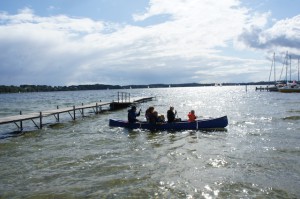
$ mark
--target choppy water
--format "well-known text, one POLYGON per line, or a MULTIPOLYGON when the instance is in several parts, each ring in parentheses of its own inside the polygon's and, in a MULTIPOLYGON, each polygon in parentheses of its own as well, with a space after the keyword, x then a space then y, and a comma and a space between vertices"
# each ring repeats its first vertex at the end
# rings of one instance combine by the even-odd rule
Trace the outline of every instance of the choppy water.
MULTIPOLYGON (((97 115, 90 112, 89 116, 72 121, 68 114, 61 115, 61 122, 55 125, 55 118, 47 118, 48 125, 41 130, 35 130, 31 121, 23 123, 28 132, 21 134, 13 132, 17 128, 13 125, 0 125, 0 198, 300 198, 300 95, 264 92, 256 92, 250 87, 246 93, 244 87, 200 87, 191 88, 139 89, 126 90, 133 96, 156 96, 156 100, 138 105, 145 111, 148 106, 153 105, 161 113, 166 114, 169 105, 173 105, 181 118, 185 118, 190 109, 195 109, 198 115, 213 117, 227 115, 229 119, 229 124, 225 131, 210 131, 152 132, 141 130, 130 130, 119 128, 109 128, 108 123, 109 118, 126 118, 127 110, 107 112, 97 115)), ((54 109, 58 106, 63 107, 99 101, 110 101, 116 98, 117 90, 104 91, 61 92, 0 95, 0 117, 15 115, 21 110, 25 113, 54 109)))

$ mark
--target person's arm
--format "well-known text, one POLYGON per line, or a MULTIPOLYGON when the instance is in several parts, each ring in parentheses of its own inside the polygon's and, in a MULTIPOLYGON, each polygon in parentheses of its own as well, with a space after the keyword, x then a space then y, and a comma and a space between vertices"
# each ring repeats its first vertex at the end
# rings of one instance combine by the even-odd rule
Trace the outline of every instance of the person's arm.
POLYGON ((136 116, 140 116, 141 110, 141 108, 138 113, 137 112, 136 116))

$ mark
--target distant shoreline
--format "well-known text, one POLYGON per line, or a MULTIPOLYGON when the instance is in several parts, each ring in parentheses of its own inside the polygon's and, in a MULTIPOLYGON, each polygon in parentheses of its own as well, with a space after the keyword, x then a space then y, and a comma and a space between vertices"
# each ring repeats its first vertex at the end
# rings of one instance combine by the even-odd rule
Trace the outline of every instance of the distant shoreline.
MULTIPOLYGON (((0 93, 17 93, 22 92, 20 93, 33 92, 41 92, 64 91, 72 91, 95 90, 126 89, 149 88, 156 88, 179 87, 196 87, 211 86, 215 86, 215 83, 208 83, 204 84, 200 83, 184 83, 182 84, 160 84, 138 85, 128 85, 124 86, 116 85, 96 84, 90 85, 82 85, 62 86, 58 86, 36 85, 28 85, 12 86, 0 85, 0 93)), ((274 85, 274 82, 268 82, 262 81, 260 82, 237 83, 223 83, 220 85, 225 86, 249 85, 274 85)))

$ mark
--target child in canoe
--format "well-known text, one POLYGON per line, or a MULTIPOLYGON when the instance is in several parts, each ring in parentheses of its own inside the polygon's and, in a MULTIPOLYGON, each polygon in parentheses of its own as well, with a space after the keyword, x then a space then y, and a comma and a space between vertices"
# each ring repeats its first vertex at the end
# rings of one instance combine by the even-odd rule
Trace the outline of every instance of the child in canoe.
POLYGON ((195 114, 195 111, 193 110, 191 110, 188 115, 188 121, 191 122, 192 122, 196 121, 197 117, 195 114))

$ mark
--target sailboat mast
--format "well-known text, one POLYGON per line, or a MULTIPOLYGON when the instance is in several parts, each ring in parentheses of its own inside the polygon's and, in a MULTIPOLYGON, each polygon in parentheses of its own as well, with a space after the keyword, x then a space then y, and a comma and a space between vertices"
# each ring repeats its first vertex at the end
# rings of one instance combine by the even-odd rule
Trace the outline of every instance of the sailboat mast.
POLYGON ((269 77, 269 83, 271 81, 271 77, 273 69, 274 60, 274 56, 273 54, 273 59, 272 60, 270 72, 269 77))
POLYGON ((275 63, 275 51, 273 55, 274 65, 274 81, 276 85, 276 76, 275 63))
POLYGON ((286 65, 286 83, 288 83, 288 51, 286 55, 286 61, 285 59, 286 63, 285 62, 286 65))
POLYGON ((290 60, 290 83, 292 80, 291 78, 292 76, 291 63, 291 55, 289 56, 290 60))
POLYGON ((299 57, 298 59, 298 84, 299 82, 299 57))

